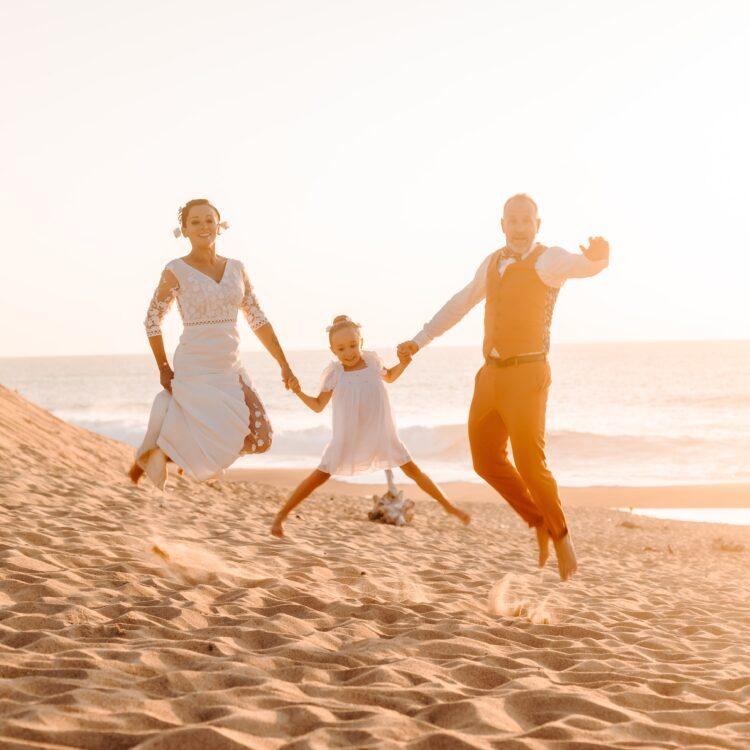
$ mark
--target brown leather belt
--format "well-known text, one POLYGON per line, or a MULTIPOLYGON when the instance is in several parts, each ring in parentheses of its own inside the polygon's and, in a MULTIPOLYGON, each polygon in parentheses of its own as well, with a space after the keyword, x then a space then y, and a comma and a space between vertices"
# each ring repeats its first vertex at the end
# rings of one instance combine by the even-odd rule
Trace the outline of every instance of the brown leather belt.
POLYGON ((487 364, 496 367, 505 367, 519 365, 537 361, 546 360, 547 355, 544 353, 521 355, 504 359, 489 357, 485 360, 487 364))

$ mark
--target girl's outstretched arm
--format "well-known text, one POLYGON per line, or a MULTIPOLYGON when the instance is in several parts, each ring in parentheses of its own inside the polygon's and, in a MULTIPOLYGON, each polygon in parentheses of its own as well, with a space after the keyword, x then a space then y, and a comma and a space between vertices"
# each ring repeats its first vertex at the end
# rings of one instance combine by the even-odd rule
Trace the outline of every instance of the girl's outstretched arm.
POLYGON ((399 363, 391 368, 384 370, 382 377, 385 382, 391 383, 398 379, 411 362, 412 360, 411 356, 403 356, 399 355, 399 363))
POLYGON ((281 368, 282 382, 287 390, 294 388, 298 383, 287 360, 284 352, 268 319, 262 310, 255 295, 246 270, 242 264, 242 272, 244 288, 244 296, 239 306, 251 328, 266 349, 277 362, 281 368))
POLYGON ((316 412, 321 412, 330 400, 332 395, 332 391, 323 391, 316 397, 309 396, 302 391, 300 386, 297 383, 297 386, 292 388, 294 392, 307 407, 316 412))

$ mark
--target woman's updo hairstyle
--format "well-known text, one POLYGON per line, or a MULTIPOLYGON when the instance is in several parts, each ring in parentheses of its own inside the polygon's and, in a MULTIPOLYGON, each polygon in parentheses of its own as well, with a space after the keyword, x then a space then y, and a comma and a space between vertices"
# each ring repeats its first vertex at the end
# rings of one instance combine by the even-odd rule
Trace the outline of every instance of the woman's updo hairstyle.
POLYGON ((356 323, 348 315, 337 315, 334 319, 331 325, 326 328, 329 336, 329 344, 332 344, 332 337, 335 332, 344 328, 354 328, 361 337, 360 329, 361 329, 360 324, 356 323))
POLYGON ((188 216, 191 209, 196 206, 200 206, 204 205, 209 206, 216 215, 219 231, 229 229, 229 224, 225 221, 222 223, 219 210, 207 199, 201 198, 191 200, 178 209, 178 218, 179 226, 173 230, 174 236, 179 239, 183 234, 186 229, 188 216))
POLYGON ((221 218, 219 210, 207 199, 203 198, 199 198, 190 200, 183 206, 178 209, 178 219, 181 229, 185 230, 189 212, 193 207, 198 206, 207 205, 216 213, 217 219, 217 223, 220 222, 221 218))

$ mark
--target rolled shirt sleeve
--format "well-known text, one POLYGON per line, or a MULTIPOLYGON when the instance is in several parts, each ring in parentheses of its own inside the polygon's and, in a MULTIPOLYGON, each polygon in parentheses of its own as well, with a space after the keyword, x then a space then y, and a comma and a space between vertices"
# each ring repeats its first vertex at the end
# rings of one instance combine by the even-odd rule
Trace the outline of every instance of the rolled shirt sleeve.
POLYGON ((475 306, 486 296, 486 280, 489 264, 495 253, 491 253, 480 265, 472 281, 452 297, 443 306, 412 340, 422 349, 434 339, 442 335, 455 325, 475 306))
POLYGON ((584 278, 593 276, 599 273, 607 267, 609 263, 608 259, 594 261, 579 253, 572 253, 560 247, 553 246, 548 248, 537 260, 536 269, 540 279, 547 285, 559 289, 568 278, 584 278))

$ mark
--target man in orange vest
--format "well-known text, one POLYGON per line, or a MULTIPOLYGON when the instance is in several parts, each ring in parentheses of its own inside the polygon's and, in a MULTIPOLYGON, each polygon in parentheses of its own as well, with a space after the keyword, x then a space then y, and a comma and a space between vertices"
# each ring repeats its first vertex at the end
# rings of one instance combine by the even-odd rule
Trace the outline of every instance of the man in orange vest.
POLYGON ((566 279, 593 276, 608 266, 609 244, 603 237, 592 237, 580 254, 538 244, 535 240, 540 224, 536 202, 526 194, 516 194, 505 202, 501 225, 507 244, 484 259, 471 283, 451 298, 412 340, 399 344, 399 355, 411 356, 455 325, 480 301, 486 298, 483 351, 485 363, 477 374, 468 423, 469 438, 475 471, 496 490, 537 533, 540 567, 548 560, 550 537, 556 552, 560 577, 566 581, 577 569, 577 561, 554 477, 547 467, 545 453, 545 421, 547 397, 551 379, 547 358, 550 342, 550 327, 557 295, 566 279), (515 467, 507 457, 508 439, 512 445, 515 467))

